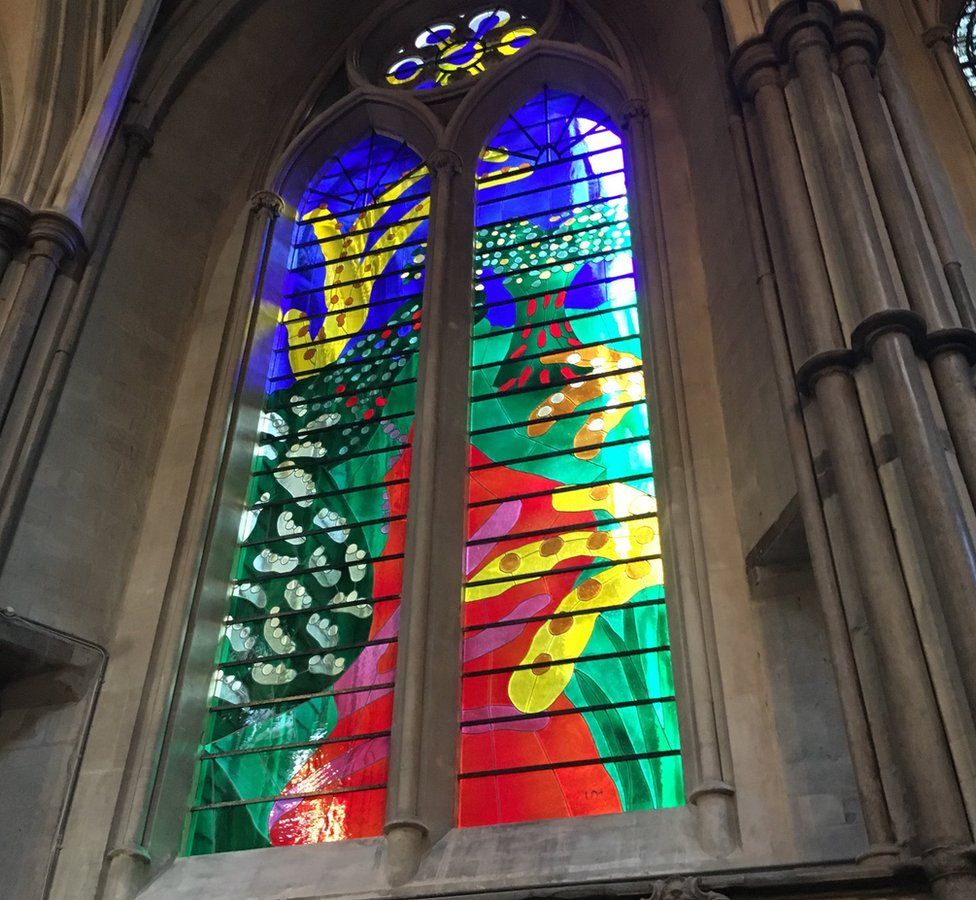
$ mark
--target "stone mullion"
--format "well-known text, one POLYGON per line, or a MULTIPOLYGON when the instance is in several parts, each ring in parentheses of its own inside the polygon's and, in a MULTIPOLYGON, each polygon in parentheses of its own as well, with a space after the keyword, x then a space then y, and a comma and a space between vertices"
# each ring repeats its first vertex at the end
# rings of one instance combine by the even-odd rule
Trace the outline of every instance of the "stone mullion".
MULTIPOLYGON (((918 537, 928 556, 935 581, 956 636, 954 642, 971 704, 976 702, 976 645, 964 637, 972 615, 972 598, 976 592, 976 541, 970 527, 971 501, 961 497, 944 452, 942 437, 923 382, 923 367, 915 348, 924 342, 928 324, 920 311, 901 308, 896 283, 887 259, 830 66, 830 45, 833 10, 825 4, 811 5, 806 13, 790 3, 780 8, 770 21, 771 34, 795 67, 810 113, 816 145, 824 162, 825 180, 844 245, 857 250, 844 256, 851 277, 860 324, 853 329, 852 342, 860 357, 871 358, 907 477, 907 484, 920 525, 918 537)), ((918 271, 907 287, 919 302, 927 300, 924 311, 937 316, 944 309, 927 290, 928 284, 918 271)), ((866 147, 869 164, 879 165, 877 140, 866 147)), ((892 192, 882 191, 881 201, 891 216, 892 192)), ((898 232, 908 227, 902 221, 894 236, 896 244, 912 241, 898 232)), ((943 379, 940 389, 960 390, 943 379)), ((899 216, 904 220, 910 211, 900 209, 899 216)), ((972 426, 959 425, 964 435, 972 426)), ((856 79, 856 70, 847 76, 856 79)))
POLYGON ((963 898, 973 888, 973 879, 958 866, 970 836, 958 784, 930 679, 872 454, 851 369, 854 354, 844 346, 818 228, 810 200, 779 73, 778 61, 768 42, 760 41, 739 48, 735 67, 736 79, 746 99, 754 103, 766 151, 786 244, 797 281, 800 316, 812 356, 798 372, 819 415, 865 601, 885 693, 885 714, 895 733, 894 744, 910 800, 919 848, 928 864, 939 898, 963 898))
POLYGON ((428 847, 453 827, 456 801, 460 656, 460 618, 468 433, 468 393, 470 354, 474 176, 452 151, 438 150, 427 160, 433 180, 423 309, 416 413, 414 428, 401 615, 387 807, 387 876, 397 886, 412 879, 428 847))

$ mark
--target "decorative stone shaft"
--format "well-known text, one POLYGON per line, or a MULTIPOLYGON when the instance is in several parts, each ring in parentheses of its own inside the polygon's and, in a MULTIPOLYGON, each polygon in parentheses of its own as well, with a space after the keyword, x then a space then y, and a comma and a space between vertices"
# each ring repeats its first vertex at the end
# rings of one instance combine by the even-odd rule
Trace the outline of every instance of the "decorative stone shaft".
MULTIPOLYGON (((9 198, 0 197, 0 277, 1 279, 12 257, 24 244, 30 227, 31 217, 31 210, 22 203, 9 198)), ((0 311, 0 329, 2 329, 3 315, 0 311)), ((0 297, 0 307, 5 302, 4 298, 0 297)))
POLYGON ((26 267, 21 281, 11 301, 11 307, 0 336, 0 427, 4 421, 11 405, 20 375, 31 351, 35 333, 45 308, 54 280, 64 267, 83 252, 85 245, 84 237, 76 224, 66 216, 54 211, 45 211, 34 215, 26 240, 29 249, 26 267))
MULTIPOLYGON (((915 352, 925 342, 926 322, 921 313, 900 308, 898 290, 888 260, 831 69, 831 44, 837 10, 824 0, 793 3, 781 5, 770 19, 769 30, 775 44, 795 68, 809 109, 815 142, 821 158, 828 190, 844 246, 853 250, 844 255, 862 320, 850 337, 855 350, 873 360, 920 527, 918 535, 929 559, 937 588, 955 634, 954 644, 971 705, 976 706, 976 643, 967 638, 976 592, 976 539, 970 527, 971 501, 960 496, 947 460, 940 431, 923 380, 923 363, 915 352)), ((847 77, 857 83, 859 74, 866 74, 864 58, 873 42, 880 54, 880 29, 864 16, 847 20, 847 53, 852 60, 847 77)), ((950 307, 931 293, 929 282, 916 264, 908 288, 927 313, 948 316, 950 307)), ((906 244, 913 239, 905 211, 900 211, 895 240, 906 244)), ((869 160, 882 154, 879 140, 865 146, 869 160)), ((887 190, 881 193, 890 217, 895 203, 887 190)), ((954 388, 945 381, 939 388, 954 388)))
POLYGON ((139 162, 151 144, 151 138, 144 131, 127 131, 121 163, 108 184, 109 200, 96 217, 101 224, 96 242, 79 283, 63 274, 56 278, 6 420, 0 430, 0 569, 4 564, 64 383, 77 340, 87 316, 88 309, 120 213, 139 162))
MULTIPOLYGON (((886 715, 899 739, 896 746, 909 797, 921 852, 951 846, 958 857, 970 840, 969 827, 913 615, 850 368, 857 356, 844 345, 818 229, 780 77, 779 61, 768 40, 758 40, 738 49, 733 66, 736 82, 745 100, 755 104, 787 247, 799 290, 799 314, 812 356, 799 373, 821 419, 839 497, 858 570, 885 691, 886 715)), ((966 877, 937 880, 939 897, 963 898, 974 884, 966 877)), ((818 35, 807 32, 798 39, 799 48, 816 45, 818 35)))
POLYGON ((233 417, 245 359, 259 311, 259 301, 275 226, 286 205, 278 194, 264 190, 252 196, 233 288, 228 307, 197 453, 200 463, 193 468, 172 568, 164 594, 140 704, 140 715, 132 734, 130 750, 117 799, 112 831, 99 882, 98 900, 131 900, 148 880, 153 853, 153 817, 160 756, 164 758, 172 699, 180 668, 180 653, 200 586, 197 577, 204 564, 217 488, 227 457, 228 419, 233 417))
POLYGON ((429 241, 442 249, 426 268, 418 389, 411 468, 402 601, 400 650, 394 693, 395 707, 385 832, 387 839, 386 872, 392 886, 412 880, 430 843, 453 827, 455 806, 458 688, 461 673, 449 662, 458 658, 460 631, 443 623, 455 623, 461 598, 461 574, 456 562, 463 556, 464 492, 439 490, 440 484, 463 484, 466 477, 467 380, 453 376, 468 366, 469 307, 463 300, 470 292, 470 257, 473 235, 450 231, 450 222, 474 220, 458 213, 458 204, 471 201, 475 188, 468 172, 461 187, 462 162, 455 152, 439 148, 426 161, 432 177, 429 241))

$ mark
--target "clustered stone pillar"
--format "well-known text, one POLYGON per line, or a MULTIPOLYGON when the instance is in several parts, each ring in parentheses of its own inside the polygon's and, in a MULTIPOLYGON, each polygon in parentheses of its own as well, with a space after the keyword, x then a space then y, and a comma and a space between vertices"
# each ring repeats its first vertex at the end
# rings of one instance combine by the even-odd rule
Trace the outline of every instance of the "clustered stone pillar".
POLYGON ((737 49, 733 62, 733 77, 744 101, 754 109, 787 253, 797 288, 795 318, 801 322, 806 346, 795 377, 822 429, 881 676, 883 711, 869 720, 888 722, 915 832, 904 836, 923 864, 936 896, 945 900, 976 896, 971 828, 874 459, 855 375, 864 367, 877 384, 919 527, 911 538, 930 567, 952 644, 943 648, 962 673, 971 705, 976 698, 976 648, 971 627, 976 595, 976 541, 971 529, 973 510, 970 494, 954 477, 938 422, 945 416, 959 457, 970 451, 974 424, 973 390, 969 366, 973 335, 962 327, 934 260, 927 258, 926 225, 912 203, 892 131, 882 108, 873 69, 883 47, 882 30, 863 14, 841 15, 828 0, 789 1, 771 16, 764 36, 737 49), (808 189, 807 173, 795 136, 784 84, 793 78, 797 100, 806 106, 811 143, 822 166, 826 200, 832 215, 818 219, 808 189), (840 264, 852 288, 857 324, 846 334, 823 246, 840 246, 840 264), (857 132, 853 136, 833 68, 838 62, 857 132), (938 387, 938 410, 926 386, 930 376, 938 387), (859 165, 857 139, 867 162, 869 179, 859 165), (871 193, 876 193, 883 221, 875 218, 871 193), (886 239, 891 242, 896 259, 889 260, 886 239))

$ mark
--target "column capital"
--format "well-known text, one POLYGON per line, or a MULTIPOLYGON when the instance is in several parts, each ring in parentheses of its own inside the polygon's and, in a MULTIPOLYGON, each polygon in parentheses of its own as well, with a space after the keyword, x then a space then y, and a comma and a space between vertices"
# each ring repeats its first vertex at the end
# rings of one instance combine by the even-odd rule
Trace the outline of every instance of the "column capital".
POLYGON ((834 30, 835 45, 841 56, 842 63, 865 61, 873 70, 884 52, 886 40, 884 28, 875 18, 862 12, 850 12, 842 15, 836 24, 834 30))
POLYGON ((153 146, 154 140, 154 134, 152 130, 142 125, 134 123, 128 123, 122 127, 122 136, 127 148, 135 152, 140 156, 147 154, 153 146))
POLYGON ((436 178, 444 175, 451 177, 458 175, 462 169, 462 161, 460 157, 455 151, 444 148, 438 148, 429 155, 425 162, 432 176, 436 178))
POLYGON ((249 200, 249 206, 252 213, 257 214, 264 212, 268 214, 272 219, 277 219, 284 212, 285 204, 283 198, 275 192, 266 190, 261 190, 253 194, 249 200))
POLYGON ((945 25, 941 24, 930 27, 921 33, 922 39, 926 47, 930 49, 941 43, 945 44, 951 48, 954 42, 954 35, 952 29, 945 25))
POLYGON ((29 231, 32 215, 30 208, 21 202, 8 197, 0 197, 0 246, 13 250, 23 244, 29 231))
POLYGON ((59 265, 64 259, 72 259, 80 256, 86 251, 86 243, 84 235, 77 223, 67 215, 56 210, 42 210, 34 214, 26 240, 33 256, 47 256, 59 265))
POLYGON ((646 102, 641 98, 629 98, 623 105, 620 112, 620 119, 625 130, 628 129, 636 122, 647 121, 650 115, 646 102))
POLYGON ((728 900, 727 896, 704 888, 697 877, 676 876, 654 881, 650 895, 641 900, 728 900))
POLYGON ((780 85, 781 81, 779 60, 769 40, 765 38, 755 38, 741 44, 735 51, 729 63, 730 76, 737 92, 742 100, 751 102, 760 89, 770 84, 780 85))
POLYGON ((808 46, 815 45, 828 48, 832 45, 834 25, 839 15, 835 3, 830 0, 789 0, 773 11, 766 25, 766 34, 783 60, 792 60, 800 50, 808 46))

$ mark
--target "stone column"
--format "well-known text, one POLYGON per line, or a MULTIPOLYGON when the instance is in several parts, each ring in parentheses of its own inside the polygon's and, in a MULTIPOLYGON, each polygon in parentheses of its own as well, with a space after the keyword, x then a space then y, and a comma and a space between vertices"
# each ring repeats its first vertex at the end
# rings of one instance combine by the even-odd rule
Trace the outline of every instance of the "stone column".
MULTIPOLYGON (((769 33, 782 56, 794 66, 808 107, 815 143, 822 161, 826 183, 844 246, 850 249, 844 260, 852 282, 859 321, 849 338, 858 358, 870 360, 876 372, 919 524, 918 536, 930 562, 934 580, 952 628, 955 649, 971 706, 976 706, 976 642, 968 638, 976 603, 976 539, 970 527, 971 501, 960 496, 947 460, 940 431, 923 380, 923 365, 915 350, 924 352, 928 326, 921 313, 900 307, 898 287, 889 263, 831 69, 831 43, 837 10, 826 0, 811 0, 803 4, 792 2, 780 6, 769 20, 769 33)), ((903 250, 903 267, 912 273, 906 289, 935 314, 949 313, 945 304, 938 304, 929 280, 902 245, 910 243, 922 226, 913 229, 908 217, 916 218, 914 211, 894 210, 896 188, 884 184, 879 198, 895 228, 893 237, 897 247, 903 250)), ((867 116, 867 92, 858 80, 864 64, 850 66, 849 80, 858 86, 859 126, 867 116)), ((861 20, 846 51, 854 60, 864 56, 862 36, 865 17, 861 20)), ((965 386, 951 383, 956 375, 946 358, 942 370, 954 401, 965 386)), ((972 426, 966 409, 961 410, 959 429, 964 435, 972 426)), ((882 154, 878 139, 864 147, 868 158, 882 154)), ((898 177, 888 173, 885 181, 898 177)))
MULTIPOLYGON (((778 285, 767 243, 763 214, 745 124, 729 89, 724 92, 729 121, 729 126, 742 192, 743 207, 757 272, 758 295, 770 340, 777 385, 797 484, 797 496, 822 609, 843 718, 869 846, 865 859, 899 855, 861 687, 864 674, 859 672, 850 636, 839 582, 803 414, 802 400, 797 391, 788 337, 783 322, 778 285)), ((705 7, 709 17, 717 58, 727 62, 728 48, 719 0, 707 0, 705 7)))
POLYGON ((26 240, 28 253, 25 271, 13 299, 0 336, 0 427, 6 419, 24 366, 33 349, 34 337, 48 301, 49 294, 56 278, 84 250, 85 240, 77 224, 66 216, 55 211, 44 211, 34 215, 26 240))
MULTIPOLYGON (((10 198, 0 197, 0 278, 1 280, 11 259, 23 245, 29 230, 31 218, 31 210, 23 204, 10 198)), ((6 315, 3 307, 9 302, 8 298, 0 297, 0 333, 2 333, 3 325, 6 315)))
POLYGON ((470 361, 474 172, 462 170, 461 159, 452 151, 438 150, 427 161, 432 177, 429 247, 437 248, 426 271, 416 417, 414 428, 402 606, 386 822, 388 879, 395 886, 412 879, 428 846, 454 825, 457 767, 460 639, 460 608, 462 597, 465 497, 467 470, 468 370, 470 361))
MULTIPOLYGON (((895 747, 915 826, 915 845, 927 869, 937 898, 958 900, 976 893, 976 878, 969 867, 970 830, 952 760, 923 653, 860 406, 852 369, 859 357, 844 342, 829 275, 782 84, 779 61, 769 40, 759 39, 738 48, 733 63, 734 79, 745 101, 754 104, 786 243, 797 282, 799 310, 809 356, 796 375, 821 423, 875 644, 884 692, 885 713, 896 735, 895 747)), ((828 105, 814 121, 815 128, 847 124, 828 105)), ((846 239, 852 250, 860 253, 863 235, 846 239)), ((826 91, 817 100, 828 101, 826 91)))
POLYGON ((0 569, 5 562, 39 457, 65 381, 70 363, 127 196, 139 163, 151 145, 151 137, 141 129, 127 129, 124 134, 125 146, 121 160, 104 183, 107 196, 96 218, 102 223, 96 243, 79 282, 63 274, 56 279, 8 415, 0 428, 0 569))

